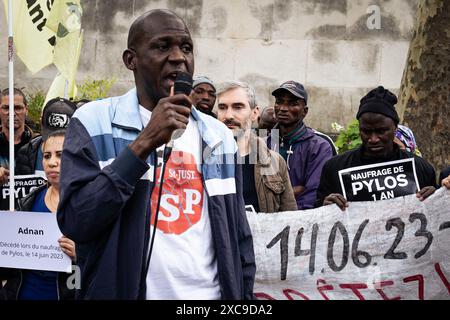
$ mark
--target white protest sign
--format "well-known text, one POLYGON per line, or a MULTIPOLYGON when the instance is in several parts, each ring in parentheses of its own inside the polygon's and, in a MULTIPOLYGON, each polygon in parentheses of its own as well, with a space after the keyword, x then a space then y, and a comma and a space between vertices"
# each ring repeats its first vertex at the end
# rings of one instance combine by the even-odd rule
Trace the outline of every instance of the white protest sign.
POLYGON ((50 213, 22 212, 8 212, 0 211, 0 267, 65 272, 71 272, 71 260, 67 255, 62 252, 57 240, 62 236, 57 223, 55 215, 50 213))
POLYGON ((257 268, 254 291, 258 299, 316 299, 320 300, 353 299, 367 300, 432 299, 450 299, 450 191, 441 188, 432 196, 423 202, 418 201, 415 195, 377 202, 353 202, 344 213, 336 205, 327 206, 312 210, 269 214, 248 212, 247 216, 252 230, 257 268))
POLYGON ((416 174, 414 158, 406 159, 350 168, 338 171, 341 185, 342 193, 348 201, 373 201, 391 199, 416 193, 420 188, 416 174))

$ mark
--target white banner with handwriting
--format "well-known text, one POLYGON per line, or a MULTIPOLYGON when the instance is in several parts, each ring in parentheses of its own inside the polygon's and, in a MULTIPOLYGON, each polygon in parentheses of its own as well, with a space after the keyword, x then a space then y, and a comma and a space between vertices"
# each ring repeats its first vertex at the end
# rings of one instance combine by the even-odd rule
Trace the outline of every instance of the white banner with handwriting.
POLYGON ((450 191, 441 188, 432 196, 422 203, 413 195, 379 202, 353 202, 344 213, 335 205, 310 210, 269 214, 248 212, 247 215, 253 235, 257 270, 254 290, 258 299, 333 300, 351 299, 370 300, 450 299, 450 191))

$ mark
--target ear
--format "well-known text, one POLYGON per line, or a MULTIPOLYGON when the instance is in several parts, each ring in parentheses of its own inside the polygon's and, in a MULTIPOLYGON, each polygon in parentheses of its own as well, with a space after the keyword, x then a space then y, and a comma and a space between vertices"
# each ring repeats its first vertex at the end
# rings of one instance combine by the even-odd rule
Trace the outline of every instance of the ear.
POLYGON ((122 56, 124 64, 125 65, 127 69, 134 71, 136 68, 136 52, 132 49, 127 49, 123 52, 123 56, 122 56))
POLYGON ((259 106, 255 106, 255 107, 252 111, 252 113, 251 118, 252 122, 256 121, 260 115, 260 110, 259 106))
POLYGON ((304 118, 308 113, 309 108, 307 106, 306 105, 304 108, 304 118))

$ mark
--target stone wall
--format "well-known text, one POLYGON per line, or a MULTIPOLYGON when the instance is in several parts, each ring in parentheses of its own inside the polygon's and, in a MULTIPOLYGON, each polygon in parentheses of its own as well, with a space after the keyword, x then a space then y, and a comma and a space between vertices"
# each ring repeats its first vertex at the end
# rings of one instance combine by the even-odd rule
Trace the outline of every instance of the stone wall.
MULTIPOLYGON (((327 132, 331 131, 330 124, 335 121, 344 124, 353 118, 361 98, 368 90, 381 84, 397 92, 400 84, 409 46, 418 0, 192 0, 120 0, 81 0, 84 11, 83 24, 85 39, 77 79, 117 77, 118 81, 113 89, 113 94, 121 94, 133 86, 132 74, 123 65, 121 58, 122 52, 125 47, 128 29, 134 17, 152 8, 168 8, 176 12, 185 19, 194 37, 196 60, 196 74, 209 76, 217 82, 233 79, 249 82, 256 88, 259 102, 262 107, 274 104, 270 93, 277 85, 286 80, 295 80, 304 83, 310 95, 308 125, 327 132), (368 15, 367 10, 370 5, 378 5, 381 10, 381 28, 370 30, 367 26, 368 15)), ((56 73, 55 67, 48 67, 32 76, 20 61, 16 60, 15 81, 18 86, 25 86, 30 90, 37 88, 47 89, 56 73)), ((4 43, 0 61, 0 88, 7 85, 8 66, 6 55, 7 29, 2 0, 0 6, 0 39, 4 43)))

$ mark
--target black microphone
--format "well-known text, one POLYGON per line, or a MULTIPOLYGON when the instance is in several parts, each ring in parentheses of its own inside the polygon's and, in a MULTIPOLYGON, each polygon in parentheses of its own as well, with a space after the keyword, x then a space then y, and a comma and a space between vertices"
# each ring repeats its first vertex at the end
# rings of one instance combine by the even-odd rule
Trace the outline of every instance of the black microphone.
POLYGON ((193 79, 191 75, 185 72, 182 72, 178 73, 174 83, 174 94, 184 94, 188 96, 190 95, 192 88, 193 83, 193 79))
MULTIPOLYGON (((188 96, 189 96, 192 90, 192 88, 193 80, 191 75, 185 72, 182 72, 178 73, 174 83, 174 94, 184 94, 188 96)), ((164 163, 166 163, 167 162, 172 150, 174 141, 177 138, 182 135, 179 135, 176 137, 172 136, 171 140, 167 143, 164 150, 163 159, 164 163)))

